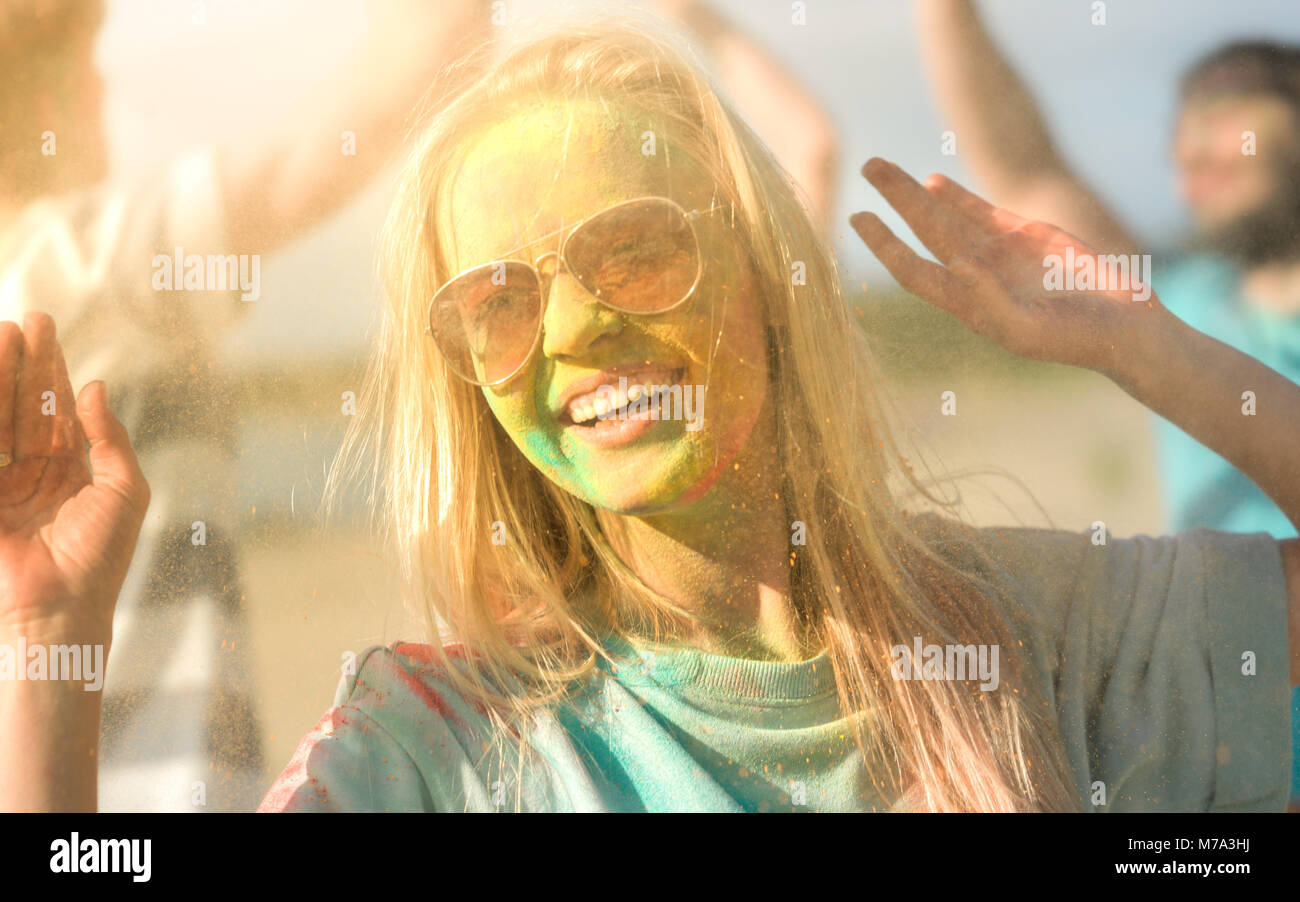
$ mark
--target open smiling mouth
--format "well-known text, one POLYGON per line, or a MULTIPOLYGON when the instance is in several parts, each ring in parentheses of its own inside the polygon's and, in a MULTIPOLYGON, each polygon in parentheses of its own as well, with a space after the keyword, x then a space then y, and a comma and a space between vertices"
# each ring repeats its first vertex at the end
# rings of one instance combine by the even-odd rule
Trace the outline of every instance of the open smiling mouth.
POLYGON ((612 440, 626 440, 641 434, 658 420, 672 418, 671 404, 664 403, 675 386, 680 390, 685 367, 670 370, 661 368, 634 373, 573 398, 559 415, 560 425, 585 438, 607 437, 612 440))

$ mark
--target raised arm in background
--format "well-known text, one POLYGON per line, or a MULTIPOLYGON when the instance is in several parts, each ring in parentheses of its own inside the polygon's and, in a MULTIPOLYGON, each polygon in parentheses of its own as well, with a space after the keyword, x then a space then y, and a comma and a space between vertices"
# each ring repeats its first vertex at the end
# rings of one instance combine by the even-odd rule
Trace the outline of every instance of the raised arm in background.
MULTIPOLYGON (((235 138, 215 146, 219 196, 231 251, 263 254, 274 250, 320 222, 365 186, 400 145, 411 113, 448 63, 490 36, 490 4, 485 0, 373 0, 367 4, 368 31, 355 54, 333 74, 301 73, 311 86, 304 102, 266 92, 255 100, 282 111, 276 127, 240 130, 235 138), (356 155, 343 153, 343 132, 355 134, 356 155)), ((104 0, 0 0, 0 74, 8 86, 0 103, 0 230, 13 222, 31 203, 93 187, 107 175, 107 142, 102 119, 103 86, 93 58, 106 6, 104 0), (44 155, 45 133, 58 136, 58 154, 44 155)), ((51 297, 42 301, 57 310, 64 299, 51 297)), ((160 69, 153 77, 166 80, 170 73, 160 69)))
POLYGON ((315 88, 308 103, 285 118, 280 133, 241 140, 219 149, 218 156, 230 225, 230 238, 238 252, 266 253, 316 225, 365 186, 400 144, 414 109, 445 65, 490 37, 490 7, 486 0, 377 0, 368 4, 369 30, 363 46, 347 65, 315 88), (356 155, 342 153, 342 132, 355 133, 356 155))
POLYGON ((924 60, 937 101, 949 127, 957 134, 958 157, 985 192, 998 204, 1031 219, 1049 222, 1079 236, 1102 253, 1127 254, 1139 252, 1140 244, 1091 189, 1068 166, 1054 144, 1031 93, 998 50, 984 26, 972 0, 917 0, 917 23, 924 60))
POLYGON ((774 156, 808 195, 812 216, 823 232, 829 232, 838 185, 839 143, 838 130, 827 111, 803 84, 769 51, 702 0, 655 0, 654 5, 665 15, 682 22, 710 57, 724 90, 744 118, 772 151, 774 156))

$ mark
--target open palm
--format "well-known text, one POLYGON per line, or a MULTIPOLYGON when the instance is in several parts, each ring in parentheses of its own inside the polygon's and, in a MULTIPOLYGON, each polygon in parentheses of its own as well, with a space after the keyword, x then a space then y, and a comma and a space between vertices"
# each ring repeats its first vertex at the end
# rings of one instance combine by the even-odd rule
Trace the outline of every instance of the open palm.
POLYGON ((108 634, 116 597, 128 568, 149 499, 149 490, 124 429, 109 410, 103 382, 87 384, 75 404, 65 362, 56 339, 54 321, 45 313, 27 313, 21 328, 13 322, 0 322, 0 558, 0 626, 37 630, 54 623, 108 634))
POLYGON ((1048 260, 1099 258, 1085 242, 1052 225, 1024 219, 990 204, 946 177, 934 175, 922 186, 899 167, 875 157, 863 167, 863 174, 901 215, 939 264, 920 257, 871 213, 859 213, 850 218, 854 228, 904 289, 959 317, 974 330, 1012 352, 1031 359, 1070 364, 1108 372, 1119 349, 1162 307, 1157 297, 1132 280, 1121 290, 1049 290, 1043 286, 1048 260), (1145 302, 1135 302, 1135 295, 1145 295, 1145 302))

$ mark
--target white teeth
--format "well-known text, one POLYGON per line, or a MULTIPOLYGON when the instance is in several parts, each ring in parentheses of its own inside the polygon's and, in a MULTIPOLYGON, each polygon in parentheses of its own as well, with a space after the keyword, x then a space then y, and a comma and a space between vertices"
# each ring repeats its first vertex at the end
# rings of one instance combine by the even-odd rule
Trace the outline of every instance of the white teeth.
POLYGON ((570 421, 579 424, 596 419, 601 419, 649 394, 649 390, 644 383, 661 384, 675 378, 676 372, 661 373, 656 370, 654 374, 647 372, 638 373, 635 377, 642 381, 635 384, 626 384, 626 390, 621 390, 617 381, 587 393, 570 401, 567 410, 570 421))

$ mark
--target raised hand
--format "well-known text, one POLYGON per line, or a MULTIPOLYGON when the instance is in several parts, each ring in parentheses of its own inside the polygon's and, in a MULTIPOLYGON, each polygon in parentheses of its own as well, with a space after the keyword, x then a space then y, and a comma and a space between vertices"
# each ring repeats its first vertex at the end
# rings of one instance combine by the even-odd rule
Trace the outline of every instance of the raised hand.
POLYGON ((13 322, 0 322, 0 634, 18 631, 41 635, 81 634, 109 638, 114 604, 128 567, 149 500, 149 490, 124 429, 109 409, 103 382, 89 383, 75 402, 53 321, 46 313, 26 313, 21 329, 13 322))
POLYGON ((1025 219, 995 207, 944 176, 932 175, 924 187, 895 165, 875 157, 862 168, 863 175, 875 186, 940 262, 934 264, 915 253, 872 213, 858 212, 850 220, 857 232, 904 289, 959 317, 975 331, 1016 354, 1033 359, 1081 366, 1112 375, 1119 355, 1139 343, 1140 331, 1164 308, 1146 285, 1133 279, 1120 289, 1063 290, 1043 287, 1053 257, 1063 261, 1091 257, 1106 264, 1085 242, 1054 226, 1025 219))
MULTIPOLYGON (((75 405, 65 363, 56 339, 54 322, 47 314, 34 312, 25 315, 21 329, 14 322, 0 322, 0 644, 8 647, 10 666, 27 669, 29 661, 18 657, 16 650, 42 648, 48 656, 77 647, 101 668, 111 644, 113 610, 131 558, 149 500, 149 491, 124 428, 109 410, 103 382, 86 385, 75 405)), ((34 677, 0 679, 0 811, 88 811, 97 808, 97 768, 101 697, 83 673, 39 672, 34 677)))

